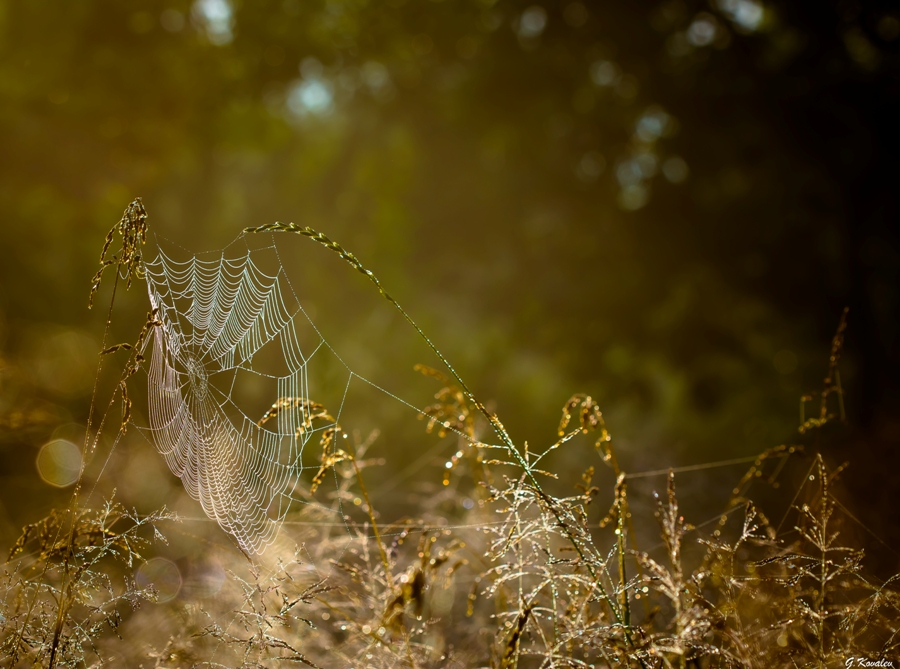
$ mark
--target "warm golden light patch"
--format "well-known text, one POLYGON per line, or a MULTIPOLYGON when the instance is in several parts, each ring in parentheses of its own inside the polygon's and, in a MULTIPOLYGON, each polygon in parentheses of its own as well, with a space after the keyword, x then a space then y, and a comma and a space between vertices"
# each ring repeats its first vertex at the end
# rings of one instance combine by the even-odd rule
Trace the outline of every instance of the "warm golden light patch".
POLYGON ((56 439, 45 444, 40 450, 36 459, 36 464, 39 475, 44 482, 55 487, 66 487, 75 483, 79 475, 82 461, 80 449, 70 441, 62 439, 56 439))

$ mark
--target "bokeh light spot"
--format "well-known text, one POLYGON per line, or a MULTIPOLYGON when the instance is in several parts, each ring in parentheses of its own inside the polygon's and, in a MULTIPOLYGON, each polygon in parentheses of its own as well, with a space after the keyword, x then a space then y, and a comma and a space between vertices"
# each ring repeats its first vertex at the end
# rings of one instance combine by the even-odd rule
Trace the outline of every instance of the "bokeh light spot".
POLYGON ((714 18, 707 14, 703 13, 692 22, 687 31, 687 40, 694 46, 700 47, 709 45, 714 41, 717 31, 717 26, 714 18))
POLYGON ((379 62, 375 61, 368 61, 363 66, 360 73, 363 81, 368 88, 377 96, 382 95, 389 90, 391 82, 390 75, 386 66, 379 62))
POLYGON ((669 125, 669 115, 663 110, 657 107, 651 107, 640 117, 637 123, 635 132, 638 138, 644 142, 651 143, 655 141, 665 133, 669 125))
POLYGON ((306 57, 300 62, 299 71, 304 79, 312 80, 313 79, 322 79, 324 72, 324 67, 318 59, 314 57, 306 57))
POLYGON ((230 44, 233 38, 232 28, 233 24, 233 10, 228 0, 198 0, 194 3, 192 11, 195 21, 201 25, 211 43, 218 45, 230 44))
POLYGON ((532 39, 541 35, 545 28, 547 23, 547 15, 545 10, 541 7, 536 5, 528 8, 522 13, 518 23, 518 34, 523 38, 528 39, 532 39))
POLYGON ((645 179, 649 179, 656 175, 657 171, 657 158, 655 154, 648 152, 643 152, 636 155, 634 159, 640 172, 641 176, 645 179))
POLYGON ((135 581, 140 588, 153 588, 156 594, 156 603, 162 603, 170 601, 179 594, 182 584, 182 576, 180 571, 174 563, 164 558, 158 557, 149 560, 138 568, 135 574, 135 581))
POLYGON ((287 97, 287 105, 290 112, 296 116, 304 116, 310 114, 322 115, 327 113, 332 109, 333 97, 330 85, 323 80, 317 79, 311 80, 300 80, 291 87, 287 97))
POLYGON ((617 179, 622 187, 625 188, 639 184, 644 176, 640 165, 637 161, 632 159, 621 162, 617 167, 616 172, 617 179))
POLYGON ((619 193, 618 201, 621 208, 627 211, 634 211, 639 209, 646 205, 649 198, 649 190, 644 184, 635 184, 625 188, 619 193))
POLYGON ((672 183, 682 183, 689 177, 689 169, 687 164, 680 156, 672 156, 663 162, 662 167, 663 176, 672 183))
POLYGON ((591 66, 590 71, 591 80, 598 86, 612 86, 618 81, 619 75, 619 71, 616 65, 610 61, 604 60, 594 62, 591 66))
POLYGON ((40 449, 36 461, 37 470, 41 478, 45 483, 57 487, 66 487, 76 482, 80 472, 82 460, 80 449, 73 443, 64 439, 56 439, 47 443, 40 449))
POLYGON ((781 374, 787 375, 795 371, 798 365, 798 359, 796 354, 789 350, 782 350, 777 352, 773 358, 773 364, 776 370, 781 374))
POLYGON ((738 26, 747 31, 755 31, 761 26, 764 16, 764 9, 762 4, 756 0, 719 0, 719 8, 738 26))

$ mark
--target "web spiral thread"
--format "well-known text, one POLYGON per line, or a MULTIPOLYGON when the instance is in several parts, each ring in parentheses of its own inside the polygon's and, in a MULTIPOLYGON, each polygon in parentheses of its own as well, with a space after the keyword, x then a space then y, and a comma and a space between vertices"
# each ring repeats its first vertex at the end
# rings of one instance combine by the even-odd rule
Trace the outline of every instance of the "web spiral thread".
POLYGON ((174 261, 162 254, 145 266, 150 301, 160 323, 148 341, 148 420, 150 438, 189 494, 247 553, 261 553, 274 539, 294 500, 291 495, 302 468, 301 453, 310 436, 304 414, 306 403, 299 401, 277 412, 276 420, 262 421, 251 418, 238 407, 232 395, 238 372, 257 374, 276 380, 278 398, 308 398, 308 358, 303 354, 294 325, 300 309, 292 311, 285 305, 280 267, 274 276, 263 273, 248 254, 236 259, 174 261), (283 373, 273 376, 256 371, 253 358, 267 347, 277 347, 283 373))

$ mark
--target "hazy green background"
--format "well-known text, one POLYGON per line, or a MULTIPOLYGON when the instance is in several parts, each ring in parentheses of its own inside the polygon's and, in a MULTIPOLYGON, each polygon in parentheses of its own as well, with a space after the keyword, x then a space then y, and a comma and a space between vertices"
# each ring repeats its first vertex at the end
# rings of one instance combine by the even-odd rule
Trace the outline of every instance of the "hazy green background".
MULTIPOLYGON (((516 439, 538 444, 553 440, 561 405, 573 392, 589 392, 603 407, 626 468, 639 470, 746 455, 794 438, 800 393, 818 388, 841 308, 852 306, 844 378, 850 426, 830 457, 854 459, 857 483, 876 503, 894 504, 897 433, 898 303, 897 184, 900 17, 887 3, 755 0, 592 2, 361 0, 55 2, 2 0, 0 6, 0 387, 2 521, 9 532, 64 495, 42 484, 33 465, 38 449, 61 424, 84 424, 105 314, 86 310, 89 284, 105 234, 134 196, 143 196, 152 228, 174 256, 224 247, 245 227, 281 220, 314 226, 357 253, 434 338, 481 398, 490 399, 516 439)), ((291 239, 292 271, 334 347, 416 407, 428 404, 432 388, 411 374, 411 361, 430 362, 386 303, 325 251, 291 239)), ((119 297, 116 337, 134 340, 148 306, 141 286, 119 297)), ((163 501, 178 488, 166 472, 141 464, 139 479, 163 501)), ((405 463, 435 441, 386 441, 379 453, 405 463)), ((157 462, 145 441, 126 451, 139 463, 157 462)))

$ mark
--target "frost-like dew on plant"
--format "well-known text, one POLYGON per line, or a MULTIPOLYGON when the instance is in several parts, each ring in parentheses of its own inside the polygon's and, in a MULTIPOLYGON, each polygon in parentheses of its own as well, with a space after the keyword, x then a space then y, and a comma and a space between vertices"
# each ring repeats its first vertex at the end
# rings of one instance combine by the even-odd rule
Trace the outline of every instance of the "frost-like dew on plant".
POLYGON ((287 307, 281 266, 271 275, 260 270, 250 250, 242 257, 176 262, 162 253, 145 267, 150 300, 159 324, 149 339, 148 390, 149 435, 173 473, 181 479, 188 494, 200 502, 205 513, 238 541, 245 551, 257 554, 273 541, 294 499, 290 497, 302 468, 301 454, 311 435, 313 403, 309 401, 307 363, 298 338, 297 316, 311 326, 300 306, 287 307), (272 409, 253 419, 236 403, 235 392, 248 374, 273 386, 272 409), (254 358, 274 362, 278 372, 264 371, 254 358))

